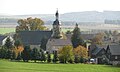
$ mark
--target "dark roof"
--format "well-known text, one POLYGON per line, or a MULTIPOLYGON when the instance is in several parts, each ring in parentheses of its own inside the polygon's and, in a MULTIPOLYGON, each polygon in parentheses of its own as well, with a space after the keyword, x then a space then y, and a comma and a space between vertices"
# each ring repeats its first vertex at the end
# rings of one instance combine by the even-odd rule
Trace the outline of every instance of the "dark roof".
POLYGON ((94 38, 95 36, 95 34, 81 34, 81 37, 85 40, 90 40, 94 38))
POLYGON ((97 48, 93 51, 92 55, 96 55, 103 49, 101 48, 97 48))
MULTIPOLYGON (((94 38, 95 36, 95 34, 81 34, 81 37, 85 40, 90 40, 94 38)), ((67 38, 70 39, 71 39, 72 35, 73 34, 66 34, 67 38)))
POLYGON ((56 19, 53 23, 53 25, 60 25, 60 23, 58 19, 56 19))
POLYGON ((106 44, 102 45, 97 45, 98 48, 104 48, 106 51, 106 49, 108 45, 106 44))
POLYGON ((72 45, 71 41, 68 39, 49 39, 48 43, 52 44, 50 45, 59 46, 63 46, 68 45, 72 45))
POLYGON ((120 55, 120 45, 109 45, 109 48, 112 55, 120 55))
POLYGON ((89 48, 89 55, 90 53, 93 57, 93 54, 95 56, 100 55, 102 50, 104 50, 105 52, 105 50, 107 46, 108 45, 99 45, 93 44, 89 46, 90 50, 89 48))
POLYGON ((51 37, 52 31, 21 31, 18 33, 21 40, 22 40, 23 44, 28 45, 40 45, 41 44, 41 40, 42 38, 46 38, 49 39, 51 37))
POLYGON ((3 38, 4 40, 6 36, 0 35, 0 45, 2 45, 3 38))

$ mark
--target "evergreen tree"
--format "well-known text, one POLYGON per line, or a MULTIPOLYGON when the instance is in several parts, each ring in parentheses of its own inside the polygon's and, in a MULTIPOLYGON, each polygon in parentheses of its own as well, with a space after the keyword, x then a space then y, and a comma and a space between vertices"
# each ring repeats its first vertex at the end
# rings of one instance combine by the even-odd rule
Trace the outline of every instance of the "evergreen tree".
POLYGON ((58 60, 58 58, 57 51, 53 51, 54 59, 53 57, 53 61, 55 64, 58 60))
POLYGON ((82 57, 80 57, 80 63, 84 63, 84 58, 82 57))
POLYGON ((74 30, 73 29, 73 34, 71 38, 72 43, 74 48, 75 48, 80 45, 83 45, 84 44, 84 40, 82 39, 80 30, 78 26, 78 24, 76 24, 76 26, 74 30))
POLYGON ((31 58, 31 51, 30 46, 25 46, 25 47, 22 53, 22 58, 24 62, 28 62, 31 58))
POLYGON ((80 58, 77 56, 75 56, 75 60, 74 61, 75 63, 79 63, 80 62, 80 58))
POLYGON ((41 49, 41 55, 40 60, 45 62, 46 61, 46 57, 43 51, 41 49))
POLYGON ((22 45, 22 42, 21 41, 17 39, 17 41, 16 39, 14 44, 18 49, 18 46, 22 45))
POLYGON ((40 57, 40 56, 39 52, 37 48, 33 48, 31 54, 32 61, 33 59, 35 63, 37 59, 38 60, 40 57))
POLYGON ((0 58, 2 58, 2 59, 6 57, 7 52, 6 49, 5 50, 3 46, 0 50, 0 58))
POLYGON ((12 49, 13 45, 13 43, 10 38, 9 36, 6 40, 5 45, 4 46, 8 49, 12 49))
POLYGON ((43 39, 42 37, 41 44, 40 48, 44 50, 46 50, 47 38, 45 36, 43 39))
POLYGON ((50 53, 48 53, 47 58, 47 62, 50 63, 51 61, 51 57, 50 53))
POLYGON ((6 57, 4 58, 9 59, 13 58, 12 57, 12 51, 11 50, 7 50, 6 57))

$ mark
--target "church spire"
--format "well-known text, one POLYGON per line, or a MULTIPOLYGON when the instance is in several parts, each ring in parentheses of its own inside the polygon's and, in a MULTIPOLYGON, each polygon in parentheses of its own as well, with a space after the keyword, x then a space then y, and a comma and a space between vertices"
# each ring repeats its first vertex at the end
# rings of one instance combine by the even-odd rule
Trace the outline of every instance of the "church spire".
POLYGON ((76 22, 76 27, 78 27, 78 24, 76 22))
POLYGON ((53 23, 53 32, 52 37, 54 38, 58 38, 58 39, 62 37, 61 30, 61 25, 59 21, 59 16, 58 9, 55 14, 56 19, 53 23))
POLYGON ((58 8, 55 15, 57 20, 59 19, 59 17, 58 8))

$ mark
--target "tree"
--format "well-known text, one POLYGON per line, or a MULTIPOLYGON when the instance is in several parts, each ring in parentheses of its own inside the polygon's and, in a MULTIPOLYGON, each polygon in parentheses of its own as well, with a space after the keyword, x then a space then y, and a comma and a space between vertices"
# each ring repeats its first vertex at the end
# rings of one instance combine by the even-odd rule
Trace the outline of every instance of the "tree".
POLYGON ((14 44, 17 48, 19 48, 17 47, 22 45, 22 42, 21 41, 17 39, 17 41, 16 39, 14 44))
POLYGON ((87 48, 84 47, 79 45, 78 47, 73 49, 74 55, 78 56, 79 57, 87 58, 88 56, 88 52, 87 48))
POLYGON ((40 61, 44 61, 45 62, 46 61, 46 57, 43 51, 41 49, 40 54, 40 61))
POLYGON ((119 33, 116 29, 114 32, 113 30, 113 35, 118 35, 119 33))
POLYGON ((50 63, 51 61, 51 54, 49 52, 47 55, 47 62, 50 63))
POLYGON ((63 46, 63 48, 60 48, 58 53, 59 53, 58 57, 61 63, 66 63, 70 61, 74 62, 72 61, 74 61, 73 48, 72 46, 63 46))
POLYGON ((12 52, 12 56, 11 60, 15 60, 16 58, 16 52, 14 51, 12 52))
POLYGON ((30 46, 25 46, 25 47, 22 53, 22 58, 24 62, 28 62, 30 59, 31 55, 31 51, 30 46))
POLYGON ((104 33, 100 33, 96 34, 96 36, 92 39, 92 43, 95 44, 101 45, 103 43, 104 33))
POLYGON ((74 48, 75 48, 80 45, 83 45, 84 44, 84 40, 82 39, 80 30, 78 26, 78 24, 76 24, 76 26, 74 30, 73 29, 73 34, 71 38, 72 43, 74 48))
POLYGON ((53 51, 53 56, 54 54, 53 59, 54 64, 55 63, 59 60, 58 59, 57 51, 53 51))
POLYGON ((67 30, 66 34, 71 34, 73 33, 69 30, 67 30))
POLYGON ((13 58, 12 57, 12 51, 11 50, 7 50, 6 57, 4 58, 9 59, 13 58))
POLYGON ((88 58, 88 53, 87 48, 84 47, 79 45, 78 47, 73 49, 73 50, 75 57, 75 63, 82 62, 84 62, 82 60, 86 58, 88 58))
POLYGON ((41 19, 37 18, 34 18, 30 17, 26 19, 19 19, 18 22, 19 26, 16 27, 16 32, 20 31, 29 30, 46 30, 46 27, 44 25, 43 27, 44 23, 41 19))
POLYGON ((46 50, 47 38, 45 37, 43 37, 41 41, 41 45, 40 48, 44 50, 46 50))
POLYGON ((10 38, 9 36, 6 40, 5 45, 4 44, 5 48, 10 49, 12 49, 13 45, 13 43, 10 38))
POLYGON ((18 60, 18 61, 22 59, 21 54, 19 51, 17 58, 15 59, 18 60))
POLYGON ((39 52, 37 48, 33 48, 31 54, 32 61, 33 59, 35 63, 37 61, 35 60, 39 60, 40 56, 39 52))
POLYGON ((7 52, 5 48, 3 46, 0 50, 0 58, 4 59, 6 56, 7 52))
POLYGON ((76 55, 74 61, 75 63, 79 63, 80 62, 80 58, 76 55))

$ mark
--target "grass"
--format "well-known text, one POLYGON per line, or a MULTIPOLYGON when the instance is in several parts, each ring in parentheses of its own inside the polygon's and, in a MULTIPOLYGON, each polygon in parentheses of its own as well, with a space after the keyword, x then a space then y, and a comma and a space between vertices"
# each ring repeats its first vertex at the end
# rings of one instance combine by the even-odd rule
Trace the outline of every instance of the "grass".
POLYGON ((0 60, 0 72, 120 72, 120 68, 119 67, 115 67, 104 65, 98 65, 84 64, 50 64, 36 63, 31 63, 17 62, 13 62, 6 60, 0 60))
POLYGON ((4 34, 12 32, 15 32, 15 28, 0 28, 0 34, 4 34))

